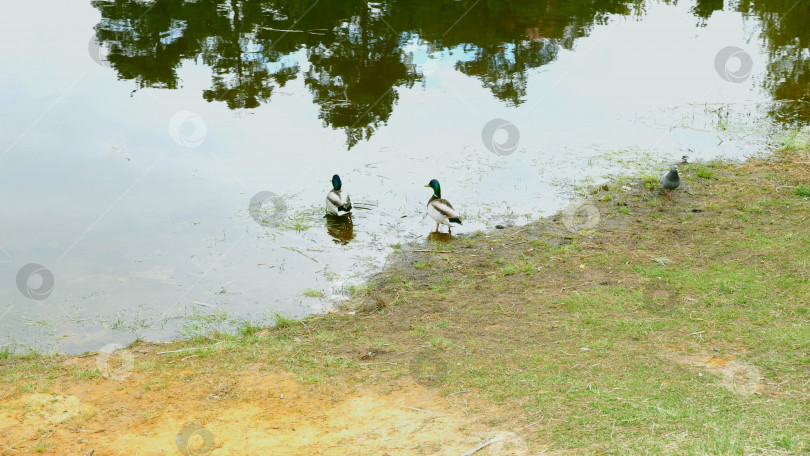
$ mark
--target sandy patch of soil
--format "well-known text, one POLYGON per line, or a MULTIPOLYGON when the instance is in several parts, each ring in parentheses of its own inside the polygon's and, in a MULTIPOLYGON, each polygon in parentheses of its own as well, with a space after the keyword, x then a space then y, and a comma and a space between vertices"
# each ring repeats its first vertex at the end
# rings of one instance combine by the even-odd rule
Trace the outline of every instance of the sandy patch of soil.
MULTIPOLYGON (((253 366, 225 377, 215 369, 202 373, 194 370, 147 374, 136 371, 121 380, 110 378, 58 384, 46 391, 15 396, 4 394, 0 400, 0 455, 37 454, 106 455, 222 455, 245 454, 278 455, 463 455, 486 443, 475 455, 526 455, 529 447, 518 435, 507 430, 495 431, 469 417, 464 409, 409 379, 387 390, 348 391, 301 384, 286 373, 266 371, 263 366, 253 366)), ((96 360, 89 358, 70 358, 66 364, 93 366, 96 360)))
POLYGON ((720 377, 719 384, 730 391, 743 395, 750 395, 763 392, 765 388, 764 378, 757 367, 750 363, 736 359, 736 354, 721 355, 711 355, 706 352, 686 353, 672 348, 668 348, 663 351, 664 357, 678 364, 701 373, 705 372, 720 377))

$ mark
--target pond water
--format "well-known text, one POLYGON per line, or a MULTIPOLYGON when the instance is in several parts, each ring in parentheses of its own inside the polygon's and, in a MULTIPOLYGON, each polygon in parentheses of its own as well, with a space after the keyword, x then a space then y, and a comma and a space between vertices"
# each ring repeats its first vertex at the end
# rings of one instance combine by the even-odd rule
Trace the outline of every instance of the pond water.
POLYGON ((424 241, 435 227, 423 208, 431 193, 424 185, 434 177, 465 220, 453 234, 493 229, 497 224, 521 224, 556 212, 570 203, 574 189, 621 173, 660 173, 679 160, 740 159, 765 151, 769 135, 782 128, 806 125, 810 115, 810 1, 668 2, 627 1, 386 1, 160 0, 150 1, 6 0, 0 26, 0 99, 4 107, 0 116, 0 344, 4 349, 79 352, 135 339, 164 340, 249 321, 258 323, 324 311, 380 267, 398 244, 424 241), (356 205, 352 224, 323 217, 323 199, 336 172, 356 205))

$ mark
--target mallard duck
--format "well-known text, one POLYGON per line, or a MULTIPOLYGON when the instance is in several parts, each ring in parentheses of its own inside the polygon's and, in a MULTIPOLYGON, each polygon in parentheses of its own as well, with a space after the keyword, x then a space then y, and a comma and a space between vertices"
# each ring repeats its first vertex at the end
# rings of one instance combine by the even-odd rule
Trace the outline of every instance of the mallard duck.
POLYGON ((427 212, 437 223, 436 232, 438 232, 440 223, 448 226, 448 232, 451 232, 451 223, 463 224, 461 220, 449 201, 441 198, 441 190, 439 182, 434 178, 425 186, 432 188, 434 193, 427 205, 427 212))
POLYGON ((340 178, 338 175, 334 175, 331 181, 333 188, 326 196, 326 208, 328 212, 337 216, 351 215, 352 206, 350 197, 347 192, 341 191, 342 183, 340 178))
POLYGON ((670 190, 673 190, 679 187, 681 183, 677 165, 673 165, 670 171, 662 176, 660 180, 661 184, 661 187, 667 195, 671 197, 673 196, 670 190))

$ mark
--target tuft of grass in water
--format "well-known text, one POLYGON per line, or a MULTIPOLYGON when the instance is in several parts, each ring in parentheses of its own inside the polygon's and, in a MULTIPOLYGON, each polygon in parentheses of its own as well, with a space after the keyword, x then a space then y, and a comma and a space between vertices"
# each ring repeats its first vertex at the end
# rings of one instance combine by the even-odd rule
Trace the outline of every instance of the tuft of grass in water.
POLYGON ((237 333, 242 336, 245 337, 254 335, 262 329, 262 327, 248 322, 243 322, 237 329, 237 333))
POLYGON ((317 219, 319 219, 321 214, 321 210, 316 208, 312 208, 286 215, 283 222, 280 226, 281 228, 298 232, 305 231, 311 228, 315 225, 317 219))
POLYGON ((324 276, 327 280, 332 281, 338 279, 339 275, 336 273, 329 271, 325 271, 324 274, 324 276))
POLYGON ((320 290, 312 289, 310 289, 303 292, 303 295, 307 297, 318 298, 322 298, 326 295, 320 290))
POLYGON ((238 324, 238 320, 224 310, 218 309, 208 313, 200 313, 196 307, 192 314, 185 317, 182 328, 179 331, 182 336, 189 339, 198 339, 207 337, 213 334, 227 332, 227 329, 232 329, 238 324))
POLYGON ((301 325, 301 322, 297 320, 285 317, 278 313, 273 314, 274 326, 277 329, 282 329, 295 327, 301 325))
POLYGON ((0 359, 11 359, 20 360, 29 359, 46 358, 53 355, 41 351, 35 347, 13 340, 9 344, 0 349, 0 359))
POLYGON ((805 152, 810 151, 810 125, 803 128, 796 128, 788 130, 779 135, 774 138, 779 146, 784 150, 803 151, 805 152))

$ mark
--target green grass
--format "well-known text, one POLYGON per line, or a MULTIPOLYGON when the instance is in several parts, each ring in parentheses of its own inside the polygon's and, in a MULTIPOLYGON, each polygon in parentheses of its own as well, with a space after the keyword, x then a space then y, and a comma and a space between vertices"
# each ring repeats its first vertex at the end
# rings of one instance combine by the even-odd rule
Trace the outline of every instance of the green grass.
POLYGON ((326 295, 320 290, 310 289, 305 291, 302 294, 307 297, 318 298, 322 298, 326 295))
POLYGON ((642 177, 642 182, 647 190, 653 190, 660 187, 660 177, 653 175, 647 175, 642 177))
POLYGON ((455 250, 456 246, 454 244, 446 242, 434 240, 429 240, 428 242, 434 250, 447 252, 455 250))
POLYGON ((796 189, 796 195, 800 196, 801 197, 810 197, 810 186, 806 185, 798 185, 796 189))
POLYGON ((436 336, 431 338, 430 338, 429 342, 432 347, 445 349, 451 347, 452 343, 448 340, 442 336, 436 336))
POLYGON ((82 380, 96 378, 101 378, 101 373, 96 369, 74 369, 71 373, 71 377, 78 380, 82 380))
POLYGON ((370 284, 362 284, 360 285, 352 285, 349 287, 350 293, 352 297, 362 296, 368 294, 371 286, 370 284))
POLYGON ((705 179, 709 179, 713 178, 714 174, 714 172, 709 169, 705 167, 701 167, 697 172, 696 175, 701 178, 705 179))
POLYGON ((249 322, 243 322, 237 329, 237 334, 243 337, 247 337, 251 336, 255 334, 263 329, 263 327, 249 322))
POLYGON ((275 328, 280 330, 281 329, 292 328, 297 327, 301 325, 300 321, 294 319, 290 319, 285 317, 277 313, 273 315, 274 325, 275 328))

